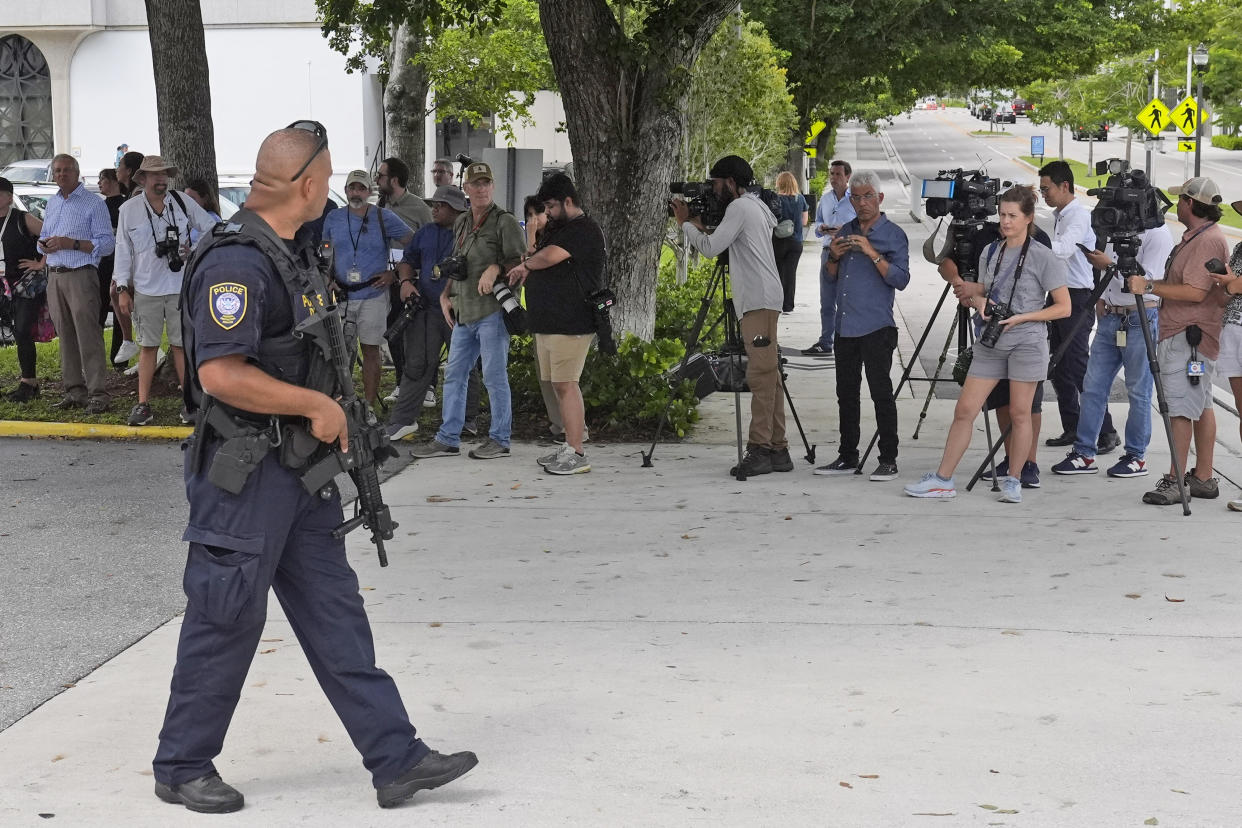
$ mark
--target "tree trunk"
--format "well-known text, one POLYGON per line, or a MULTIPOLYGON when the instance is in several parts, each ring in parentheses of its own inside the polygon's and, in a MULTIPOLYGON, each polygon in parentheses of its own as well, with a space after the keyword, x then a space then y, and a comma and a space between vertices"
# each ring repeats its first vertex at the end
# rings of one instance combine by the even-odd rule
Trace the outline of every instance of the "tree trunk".
POLYGON ((737 2, 733 0, 676 0, 663 10, 650 14, 644 23, 647 41, 644 50, 625 37, 605 0, 539 0, 541 22, 564 103, 577 185, 586 208, 600 225, 608 245, 607 279, 619 299, 613 311, 615 327, 649 341, 654 332, 655 296, 660 250, 667 223, 668 184, 677 177, 678 153, 686 125, 684 113, 691 68, 705 44, 737 2))
POLYGON ((386 155, 401 159, 412 171, 406 188, 419 196, 423 195, 426 164, 426 122, 429 81, 425 67, 411 62, 420 49, 421 42, 411 35, 407 24, 402 24, 393 36, 393 52, 390 64, 391 73, 384 91, 386 155))
POLYGON ((182 171, 176 186, 183 188, 186 181, 198 177, 204 178, 214 195, 218 188, 208 64, 205 51, 204 31, 199 0, 145 0, 153 64, 161 155, 182 171))

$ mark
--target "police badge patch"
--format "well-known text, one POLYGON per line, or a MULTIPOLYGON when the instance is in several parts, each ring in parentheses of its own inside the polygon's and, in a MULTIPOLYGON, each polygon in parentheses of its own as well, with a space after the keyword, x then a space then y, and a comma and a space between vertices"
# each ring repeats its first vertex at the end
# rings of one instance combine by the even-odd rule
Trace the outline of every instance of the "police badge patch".
POLYGON ((243 319, 247 309, 247 287, 241 284, 230 282, 225 282, 211 286, 209 294, 209 303, 211 315, 214 321, 224 330, 230 330, 237 326, 243 319))

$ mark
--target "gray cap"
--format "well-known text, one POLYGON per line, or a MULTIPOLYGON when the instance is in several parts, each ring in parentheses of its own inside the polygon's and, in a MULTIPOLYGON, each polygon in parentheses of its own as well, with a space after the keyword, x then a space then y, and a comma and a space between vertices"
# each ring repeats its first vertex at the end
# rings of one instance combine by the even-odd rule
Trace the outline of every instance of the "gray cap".
POLYGON ((457 212, 464 212, 466 209, 466 202, 464 194, 459 188, 449 185, 442 185, 437 188, 432 196, 426 200, 430 202, 440 202, 444 203, 457 212))

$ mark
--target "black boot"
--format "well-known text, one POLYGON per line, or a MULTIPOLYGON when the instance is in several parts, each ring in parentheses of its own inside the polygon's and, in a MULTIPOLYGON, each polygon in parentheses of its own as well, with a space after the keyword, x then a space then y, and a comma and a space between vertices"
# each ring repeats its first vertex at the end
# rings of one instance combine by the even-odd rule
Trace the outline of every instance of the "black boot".
MULTIPOLYGON (((746 477, 771 473, 773 469, 772 457, 769 449, 761 446, 750 446, 747 450, 740 466, 740 470, 746 477)), ((737 477, 739 473, 739 466, 733 466, 730 471, 731 476, 737 477)))
POLYGON ((392 782, 377 788, 377 798, 379 806, 383 808, 391 808, 410 798, 419 790, 436 788, 454 780, 476 766, 478 761, 475 753, 467 751, 446 755, 431 751, 428 755, 392 782))
POLYGON ((214 772, 196 779, 176 785, 166 785, 157 781, 155 785, 155 793, 158 798, 168 803, 185 805, 188 810, 201 813, 230 813, 240 810, 244 804, 244 798, 241 793, 221 779, 218 773, 214 772))

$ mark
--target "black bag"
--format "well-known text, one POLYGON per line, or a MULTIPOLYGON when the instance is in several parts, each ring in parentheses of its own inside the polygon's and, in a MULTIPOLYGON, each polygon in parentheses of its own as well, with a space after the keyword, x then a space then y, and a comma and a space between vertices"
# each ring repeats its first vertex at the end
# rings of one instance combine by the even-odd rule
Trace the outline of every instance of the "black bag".
POLYGON ((671 386, 675 387, 686 381, 694 383, 694 392, 697 399, 702 399, 711 393, 717 390, 718 385, 716 375, 709 357, 701 353, 694 353, 685 362, 666 374, 666 378, 671 386))
POLYGON ((36 271, 28 271, 19 279, 11 284, 11 289, 13 294, 18 297, 28 299, 34 299, 46 292, 48 280, 48 272, 46 268, 36 271))

